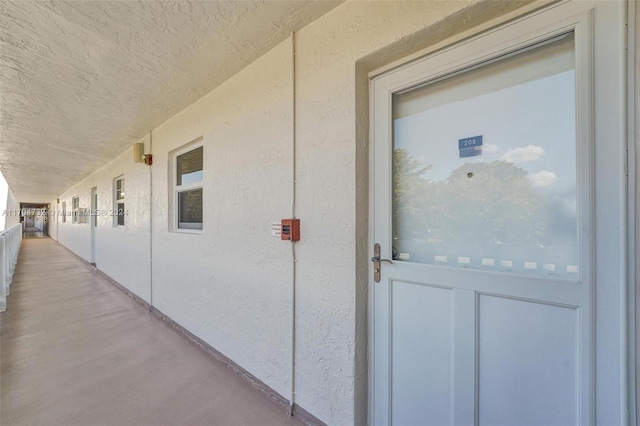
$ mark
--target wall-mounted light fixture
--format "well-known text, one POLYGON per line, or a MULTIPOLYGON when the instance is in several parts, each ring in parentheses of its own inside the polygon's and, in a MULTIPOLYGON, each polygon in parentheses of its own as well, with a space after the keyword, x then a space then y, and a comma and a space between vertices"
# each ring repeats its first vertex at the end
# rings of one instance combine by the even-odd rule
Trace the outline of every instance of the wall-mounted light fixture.
POLYGON ((144 143, 140 142, 134 144, 133 151, 134 162, 139 163, 140 163, 144 161, 144 143))
POLYGON ((134 162, 139 163, 143 162, 147 165, 152 165, 152 154, 144 154, 144 142, 139 142, 134 144, 133 151, 134 162))

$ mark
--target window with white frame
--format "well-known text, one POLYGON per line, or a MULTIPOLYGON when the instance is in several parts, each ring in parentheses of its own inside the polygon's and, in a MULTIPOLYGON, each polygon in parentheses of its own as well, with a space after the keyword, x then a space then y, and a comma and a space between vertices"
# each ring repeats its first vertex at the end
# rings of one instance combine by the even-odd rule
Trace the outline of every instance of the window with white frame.
POLYGON ((203 146, 201 145, 195 147, 192 145, 175 153, 173 162, 175 170, 174 200, 175 230, 202 230, 203 226, 203 146))
POLYGON ((125 184, 124 175, 114 179, 114 226, 119 227, 124 227, 125 223, 125 184))
POLYGON ((62 223, 66 223, 66 218, 67 214, 66 207, 66 201, 63 201, 62 204, 62 223))
POLYGON ((78 218, 79 200, 79 196, 77 196, 72 198, 72 223, 78 223, 78 218))

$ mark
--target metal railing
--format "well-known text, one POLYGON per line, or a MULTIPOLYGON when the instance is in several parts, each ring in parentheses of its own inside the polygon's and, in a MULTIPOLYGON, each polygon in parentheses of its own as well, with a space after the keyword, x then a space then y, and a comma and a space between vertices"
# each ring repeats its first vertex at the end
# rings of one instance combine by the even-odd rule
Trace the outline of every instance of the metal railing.
POLYGON ((7 297, 10 293, 10 286, 15 268, 22 239, 22 224, 17 224, 11 228, 0 233, 0 312, 6 311, 7 304, 6 301, 7 297))

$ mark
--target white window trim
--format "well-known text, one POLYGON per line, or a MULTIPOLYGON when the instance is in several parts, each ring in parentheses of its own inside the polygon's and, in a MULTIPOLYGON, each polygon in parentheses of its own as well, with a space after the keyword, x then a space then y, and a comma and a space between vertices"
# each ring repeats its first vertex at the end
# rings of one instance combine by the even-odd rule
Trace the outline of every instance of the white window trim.
POLYGON ((67 213, 66 208, 67 210, 67 204, 66 200, 61 202, 63 203, 61 204, 62 208, 62 223, 66 223, 67 213))
MULTIPOLYGON (((202 235, 204 226, 204 216, 203 219, 202 228, 193 228, 179 227, 178 198, 178 193, 195 189, 202 189, 204 198, 204 148, 203 151, 203 180, 178 186, 177 183, 177 159, 179 156, 192 151, 203 146, 203 138, 199 137, 193 141, 181 147, 170 152, 169 160, 170 180, 170 192, 173 194, 171 198, 170 215, 171 219, 170 226, 170 232, 202 235)), ((204 205, 203 207, 203 217, 204 215, 204 205)))
MULTIPOLYGON (((125 195, 122 200, 119 201, 117 198, 117 180, 123 180, 123 182, 126 182, 124 174, 121 174, 113 179, 112 185, 113 207, 113 227, 119 229, 125 229, 127 224, 126 215, 125 216, 124 225, 118 225, 118 215, 117 213, 118 209, 118 204, 125 204, 126 200, 126 189, 125 191, 125 195)), ((126 212, 126 206, 125 209, 126 212)))

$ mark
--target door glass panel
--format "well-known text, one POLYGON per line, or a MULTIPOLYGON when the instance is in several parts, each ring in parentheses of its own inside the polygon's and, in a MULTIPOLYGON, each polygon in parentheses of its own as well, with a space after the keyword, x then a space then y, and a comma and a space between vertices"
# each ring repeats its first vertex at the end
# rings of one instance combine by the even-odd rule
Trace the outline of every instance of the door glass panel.
POLYGON ((393 255, 396 260, 486 270, 577 277, 578 255, 576 184, 576 137, 574 37, 572 33, 483 66, 395 95, 393 103, 393 236, 394 240, 393 255))

